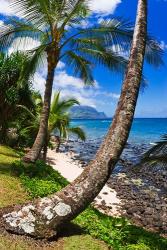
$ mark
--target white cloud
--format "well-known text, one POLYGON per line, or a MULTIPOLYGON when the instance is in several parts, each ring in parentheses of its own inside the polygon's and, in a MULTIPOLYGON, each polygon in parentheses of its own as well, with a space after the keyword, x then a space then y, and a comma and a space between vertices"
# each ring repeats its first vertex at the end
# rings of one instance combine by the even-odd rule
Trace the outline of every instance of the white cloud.
POLYGON ((6 15, 12 15, 13 14, 12 10, 10 6, 10 1, 8 0, 0 0, 0 13, 6 15))
MULTIPOLYGON (((91 9, 93 13, 104 15, 113 14, 116 8, 122 1, 120 0, 89 0, 90 3, 89 4, 91 9)), ((13 15, 15 14, 10 5, 11 0, 0 0, 0 13, 7 15, 13 15)), ((84 21, 83 26, 85 26, 88 24, 85 22, 84 21)))
POLYGON ((35 90, 39 91, 42 95, 43 97, 45 85, 45 81, 46 81, 44 77, 38 72, 36 72, 32 81, 33 81, 33 85, 35 90))
POLYGON ((65 67, 65 63, 64 63, 61 61, 60 60, 57 66, 57 69, 60 70, 64 69, 65 67))
POLYGON ((32 38, 16 38, 9 49, 8 52, 10 55, 13 52, 18 50, 21 51, 31 50, 39 46, 40 44, 40 42, 32 38))
POLYGON ((161 41, 160 45, 163 50, 166 50, 167 48, 167 43, 164 42, 166 41, 161 41))
POLYGON ((60 88, 64 88, 70 86, 70 87, 73 86, 76 88, 82 88, 83 84, 83 81, 80 79, 67 74, 65 70, 57 72, 56 72, 54 80, 56 86, 60 88))
POLYGON ((104 15, 113 14, 116 8, 122 1, 120 0, 90 0, 90 4, 89 4, 92 11, 95 13, 104 15))
MULTIPOLYGON (((108 92, 99 86, 98 82, 95 82, 95 87, 89 87, 85 86, 82 80, 76 77, 69 75, 65 70, 65 69, 62 70, 58 69, 55 75, 53 89, 53 93, 56 91, 61 91, 61 95, 63 98, 68 97, 72 97, 77 98, 81 104, 82 105, 86 105, 97 108, 100 111, 108 111, 106 110, 109 106, 110 107, 110 111, 109 115, 111 115, 111 107, 113 110, 118 100, 120 95, 118 93, 108 92)), ((40 71, 35 74, 34 79, 34 88, 39 91, 43 96, 45 86, 45 82, 46 74, 43 74, 44 70, 46 73, 46 69, 40 69, 40 71)), ((63 62, 59 64, 63 67, 65 67, 64 66, 63 62)))
POLYGON ((4 24, 4 23, 1 19, 0 21, 0 26, 3 26, 4 24))

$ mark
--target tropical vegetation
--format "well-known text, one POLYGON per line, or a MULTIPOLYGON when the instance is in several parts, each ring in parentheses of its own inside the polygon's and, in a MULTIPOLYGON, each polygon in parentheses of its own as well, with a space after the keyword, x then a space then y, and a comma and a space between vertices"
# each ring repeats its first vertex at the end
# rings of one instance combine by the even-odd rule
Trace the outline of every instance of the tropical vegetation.
POLYGON ((32 83, 28 80, 25 79, 21 82, 19 81, 23 70, 23 65, 26 65, 29 59, 22 53, 17 52, 12 54, 6 57, 4 53, 0 53, 0 90, 1 88, 0 95, 0 143, 7 143, 8 138, 7 134, 8 130, 12 124, 16 116, 16 114, 21 116, 21 110, 19 110, 18 105, 23 105, 31 110, 34 106, 32 98, 32 83))
MULTIPOLYGON (((70 112, 71 108, 75 105, 79 105, 79 103, 76 99, 72 98, 61 99, 60 94, 60 92, 55 92, 51 106, 49 116, 48 125, 47 138, 44 145, 44 153, 43 151, 44 156, 44 160, 46 160, 47 150, 49 143, 52 144, 50 140, 51 139, 51 135, 53 135, 53 139, 57 141, 56 151, 58 152, 60 147, 61 141, 65 139, 68 139, 70 134, 76 135, 79 139, 84 140, 86 140, 86 136, 83 130, 79 127, 74 127, 70 126, 70 112)), ((34 98, 36 105, 34 110, 33 111, 29 110, 26 106, 20 105, 18 106, 25 111, 29 117, 29 120, 28 125, 27 123, 25 127, 22 127, 21 133, 25 135, 27 139, 28 138, 32 138, 33 139, 37 134, 39 128, 40 120, 40 116, 43 103, 42 98, 40 94, 35 94, 34 98)))
MULTIPOLYGON (((49 250, 55 249, 56 250, 76 250, 74 249, 83 250, 107 250, 111 248, 118 250, 166 250, 167 246, 167 240, 154 233, 149 232, 139 227, 133 225, 127 220, 123 218, 115 218, 104 215, 91 207, 89 207, 72 222, 74 223, 69 225, 71 234, 74 232, 74 235, 63 236, 63 234, 59 240, 52 240, 50 243, 21 237, 7 234, 0 234, 0 245, 1 249, 20 250, 25 250, 40 249, 42 242, 42 248, 49 250)), ((1 188, 0 197, 0 208, 15 204, 21 204, 28 201, 30 199, 42 197, 52 194, 67 185, 68 183, 62 176, 47 165, 40 161, 36 161, 36 167, 31 163, 27 169, 19 160, 23 153, 24 152, 17 151, 6 146, 0 146, 0 184, 1 188)))
MULTIPOLYGON (((105 139, 97 153, 95 158, 76 180, 61 191, 53 195, 45 201, 45 198, 41 200, 35 200, 31 206, 27 208, 26 204, 14 212, 22 215, 23 211, 28 208, 28 213, 31 213, 31 207, 35 213, 34 220, 29 222, 30 231, 27 232, 22 223, 23 217, 18 215, 17 220, 17 226, 15 227, 11 226, 10 221, 14 215, 13 213, 7 215, 10 219, 4 219, 5 226, 17 233, 25 234, 27 233, 33 236, 45 238, 49 238, 55 236, 59 227, 74 218, 90 204, 99 193, 105 184, 119 159, 128 138, 134 115, 141 82, 146 44, 147 30, 147 0, 138 0, 138 8, 136 20, 135 30, 133 38, 128 66, 119 101, 111 126, 105 139), (46 209, 52 209, 52 219, 44 218, 41 215, 45 213, 46 209), (62 213, 59 213, 59 204, 62 208, 62 213), (58 207, 54 207, 56 203, 58 207)), ((42 120, 42 126, 37 137, 37 145, 39 150, 43 135, 46 135, 47 130, 44 133, 45 123, 49 117, 46 119, 42 120)), ((42 113, 42 117, 49 116, 49 112, 48 103, 50 107, 50 101, 46 103, 44 99, 44 110, 48 112, 42 113)), ((74 7, 83 7, 83 2, 78 1, 74 7)), ((46 94, 51 93, 51 88, 48 88, 46 83, 46 94)), ((33 146, 32 152, 37 153, 33 146)), ((51 96, 47 95, 48 101, 51 96)), ((53 56, 55 51, 51 51, 53 56)), ((52 81, 47 81, 51 84, 52 81)))
MULTIPOLYGON (((88 17, 90 13, 88 1, 78 0, 63 1, 33 0, 13 0, 12 7, 15 11, 22 19, 16 19, 8 20, 8 24, 1 28, 0 43, 0 49, 6 49, 11 46, 13 41, 15 41, 26 44, 33 38, 38 44, 35 48, 26 51, 31 59, 29 65, 26 66, 23 76, 27 78, 35 72, 37 67, 45 60, 47 63, 47 74, 43 108, 41 113, 40 126, 36 139, 32 148, 24 158, 24 160, 33 162, 37 160, 44 144, 46 138, 53 83, 55 70, 58 64, 62 60, 69 65, 74 74, 79 76, 85 83, 89 85, 94 83, 92 72, 92 68, 96 65, 102 65, 107 67, 113 71, 125 71, 127 64, 127 60, 113 49, 118 47, 120 51, 127 50, 130 45, 133 34, 131 25, 127 22, 120 19, 108 19, 97 24, 82 28, 82 22, 88 17)), ((148 38, 146 49, 146 58, 148 62, 158 65, 162 62, 161 57, 162 50, 156 41, 148 38)))
MULTIPOLYGON (((90 14, 87 0, 69 0, 65 1, 55 0, 13 0, 12 6, 21 18, 13 18, 0 28, 0 47, 2 51, 0 55, 0 144, 0 169, 0 181, 2 188, 1 219, 2 228, 13 233, 41 238, 52 239, 64 228, 68 227, 70 220, 78 225, 83 234, 90 234, 88 245, 93 244, 92 249, 104 249, 110 247, 121 250, 138 249, 142 250, 167 249, 167 241, 159 236, 132 225, 128 220, 121 218, 117 219, 103 215, 94 209, 90 205, 106 183, 115 167, 126 144, 132 124, 142 80, 144 60, 155 66, 163 65, 161 45, 147 35, 147 0, 138 0, 138 8, 134 33, 131 25, 122 19, 109 19, 101 21, 97 24, 82 28, 82 23, 90 14), (47 150, 52 142, 51 137, 57 135, 57 152, 62 139, 68 139, 68 135, 72 133, 82 140, 87 139, 84 131, 78 127, 71 127, 70 120, 70 108, 80 103, 74 98, 61 99, 61 92, 56 92, 52 98, 52 89, 57 66, 62 60, 75 75, 82 79, 84 84, 94 85, 93 70, 95 66, 104 66, 114 72, 120 72, 125 75, 119 100, 112 123, 106 136, 94 159, 88 165, 74 182, 70 183, 51 167, 39 159, 43 149, 43 159, 46 160, 47 150), (38 68, 43 62, 47 67, 47 74, 44 94, 44 98, 32 88, 33 77, 38 68), (8 50, 12 45, 13 41, 20 42, 25 45, 33 39, 36 43, 36 47, 8 55, 8 50), (118 52, 127 50, 131 52, 128 60, 118 52), (7 208, 3 207, 17 203, 21 205, 7 208), (104 241, 104 244, 99 241, 95 243, 93 237, 104 241), (32 148, 25 155, 26 147, 32 148), (13 196, 11 201, 9 195, 13 196)), ((161 142, 148 152, 147 156, 153 161, 162 160, 158 152, 166 147, 166 136, 165 141, 161 142)), ((6 235, 2 235, 2 250, 6 245, 6 235)), ((74 249, 72 240, 65 249, 69 250, 74 249)), ((82 241, 79 236, 77 241, 82 241)))

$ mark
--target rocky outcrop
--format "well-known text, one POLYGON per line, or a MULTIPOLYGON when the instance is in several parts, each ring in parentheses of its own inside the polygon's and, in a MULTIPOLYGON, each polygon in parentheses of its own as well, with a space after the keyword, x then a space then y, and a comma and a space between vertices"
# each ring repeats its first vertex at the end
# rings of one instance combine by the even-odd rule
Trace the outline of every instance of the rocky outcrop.
MULTIPOLYGON (((122 210, 122 215, 130 219, 132 222, 149 230, 156 231, 161 233, 167 236, 167 169, 163 166, 158 165, 154 167, 147 165, 139 166, 135 167, 135 164, 139 161, 140 157, 150 146, 145 144, 141 145, 135 145, 127 144, 125 149, 117 166, 114 172, 107 183, 109 187, 116 191, 118 197, 123 205, 122 210)), ((66 151, 74 151, 72 158, 80 162, 80 166, 85 167, 86 164, 94 157, 95 153, 101 142, 101 138, 97 140, 92 140, 85 142, 76 141, 70 140, 72 141, 67 142, 62 146, 61 150, 66 151)), ((104 210, 110 215, 110 208, 105 205, 107 204, 101 204, 100 209, 104 210)))

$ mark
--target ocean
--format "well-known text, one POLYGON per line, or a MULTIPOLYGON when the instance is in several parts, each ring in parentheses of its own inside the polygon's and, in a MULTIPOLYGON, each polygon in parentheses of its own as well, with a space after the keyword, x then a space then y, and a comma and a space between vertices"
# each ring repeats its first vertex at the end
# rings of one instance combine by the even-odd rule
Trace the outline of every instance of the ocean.
MULTIPOLYGON (((147 144, 154 143, 160 140, 162 135, 166 133, 167 133, 167 118, 135 118, 133 122, 133 126, 132 126, 128 142, 132 144, 147 144)), ((84 129, 85 132, 88 140, 101 139, 105 136, 108 130, 112 120, 111 119, 97 120, 84 120, 80 119, 82 120, 73 120, 71 123, 72 126, 79 126, 84 129)))

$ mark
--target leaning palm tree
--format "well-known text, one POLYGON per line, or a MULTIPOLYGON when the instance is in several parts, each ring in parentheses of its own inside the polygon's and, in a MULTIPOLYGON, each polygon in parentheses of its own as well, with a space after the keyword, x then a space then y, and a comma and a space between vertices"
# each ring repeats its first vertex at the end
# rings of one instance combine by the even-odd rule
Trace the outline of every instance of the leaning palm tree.
MULTIPOLYGON (((38 157, 44 144, 47 132, 49 114, 52 91, 52 87, 54 78, 55 70, 60 60, 64 61, 73 70, 74 74, 83 79, 86 84, 93 84, 94 80, 92 74, 92 70, 95 65, 103 65, 114 71, 122 71, 126 66, 126 60, 116 52, 114 48, 119 48, 120 51, 127 49, 132 39, 132 30, 128 23, 118 19, 114 19, 103 21, 97 25, 91 25, 86 28, 80 28, 83 22, 90 12, 87 0, 38 0, 13 0, 11 6, 22 19, 12 19, 10 24, 1 28, 0 39, 0 49, 5 49, 11 46, 13 41, 20 41, 26 45, 34 39, 40 44, 28 52, 31 59, 31 64, 27 65, 24 74, 24 78, 33 74, 43 58, 47 59, 47 75, 45 89, 43 110, 42 108, 39 130, 36 139, 32 148, 27 155, 25 155, 24 160, 34 162, 38 157)), ((150 62, 155 64, 161 60, 161 50, 157 43, 148 38, 147 49, 147 55, 146 59, 150 62)))
POLYGON ((145 52, 147 27, 147 0, 138 0, 138 6, 137 17, 129 62, 118 105, 112 124, 106 137, 102 145, 98 151, 95 158, 75 181, 66 187, 61 191, 47 198, 40 199, 28 205, 22 205, 21 208, 15 208, 14 211, 3 216, 3 222, 7 229, 17 233, 27 234, 39 237, 49 238, 56 235, 57 231, 62 229, 66 222, 74 218, 90 204, 100 191, 105 184, 119 159, 128 138, 132 123, 139 91, 145 52))

